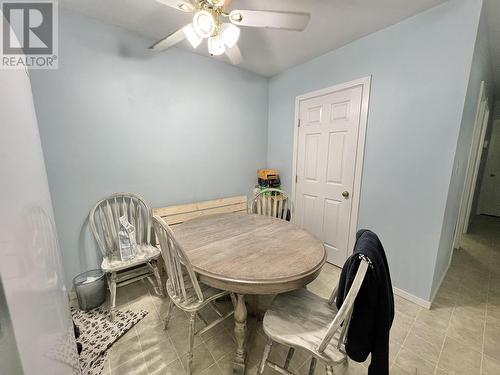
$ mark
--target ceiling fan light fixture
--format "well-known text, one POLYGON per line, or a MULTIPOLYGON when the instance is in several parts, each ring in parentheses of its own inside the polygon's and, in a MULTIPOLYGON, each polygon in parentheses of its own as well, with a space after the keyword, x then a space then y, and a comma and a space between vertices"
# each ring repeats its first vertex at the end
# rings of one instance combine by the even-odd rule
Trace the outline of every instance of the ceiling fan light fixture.
POLYGON ((218 56, 224 54, 226 48, 220 34, 209 38, 207 43, 208 45, 208 52, 213 56, 218 56))
POLYGON ((229 48, 232 48, 237 42, 239 38, 240 34, 240 29, 236 26, 230 23, 225 23, 221 25, 220 31, 220 35, 224 44, 229 48))
POLYGON ((224 5, 225 1, 223 0, 207 0, 210 5, 217 7, 222 7, 224 5))
POLYGON ((230 20, 233 22, 239 23, 242 22, 243 18, 243 16, 240 12, 236 11, 232 11, 229 16, 230 20))
POLYGON ((198 35, 204 38, 210 37, 213 33, 215 29, 215 21, 211 13, 205 10, 201 10, 194 15, 193 21, 193 25, 194 29, 198 35))
POLYGON ((195 30, 192 24, 187 24, 182 30, 188 41, 189 41, 193 48, 197 48, 200 44, 202 40, 202 38, 195 30))

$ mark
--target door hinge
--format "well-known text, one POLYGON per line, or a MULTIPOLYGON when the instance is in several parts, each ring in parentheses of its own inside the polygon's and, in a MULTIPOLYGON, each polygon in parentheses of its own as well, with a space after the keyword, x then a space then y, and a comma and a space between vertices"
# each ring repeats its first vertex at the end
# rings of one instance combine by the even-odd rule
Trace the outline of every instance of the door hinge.
POLYGON ((296 175, 295 179, 295 183, 299 182, 298 181, 298 176, 296 175))
POLYGON ((299 118, 298 123, 298 124, 299 129, 301 125, 301 121, 299 118))

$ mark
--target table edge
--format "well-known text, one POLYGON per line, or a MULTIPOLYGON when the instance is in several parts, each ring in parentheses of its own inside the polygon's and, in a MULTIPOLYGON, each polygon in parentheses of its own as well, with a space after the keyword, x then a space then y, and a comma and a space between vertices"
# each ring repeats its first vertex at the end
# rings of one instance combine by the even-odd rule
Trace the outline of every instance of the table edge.
POLYGON ((282 278, 259 280, 248 280, 225 277, 201 270, 193 266, 194 272, 200 276, 200 280, 206 284, 213 287, 237 293, 252 294, 271 294, 280 293, 297 289, 307 284, 315 279, 328 259, 326 251, 323 246, 323 256, 320 262, 313 268, 306 272, 292 276, 282 278), (302 283, 303 280, 309 280, 305 283, 302 283), (254 290, 246 289, 248 288, 255 288, 254 290))

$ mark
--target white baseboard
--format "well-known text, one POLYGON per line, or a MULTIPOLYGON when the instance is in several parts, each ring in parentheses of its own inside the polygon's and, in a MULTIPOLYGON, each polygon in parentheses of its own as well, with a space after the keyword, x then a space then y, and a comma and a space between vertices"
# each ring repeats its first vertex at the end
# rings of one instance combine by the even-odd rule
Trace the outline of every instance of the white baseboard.
POLYGON ((416 296, 398 288, 394 287, 393 288, 394 294, 398 295, 398 296, 403 298, 424 308, 429 309, 431 308, 431 301, 428 301, 416 296))
POLYGON ((452 249, 452 251, 450 255, 449 261, 445 271, 441 276, 441 278, 437 286, 433 292, 431 298, 431 303, 433 302, 449 270, 451 265, 452 259, 455 249, 452 249))
POLYGON ((435 298, 446 276, 451 265, 452 259, 454 252, 454 248, 450 255, 449 261, 446 269, 444 273, 442 274, 438 284, 432 294, 430 301, 428 301, 413 295, 405 291, 398 288, 393 287, 394 294, 395 294, 407 300, 427 309, 430 309, 435 298))

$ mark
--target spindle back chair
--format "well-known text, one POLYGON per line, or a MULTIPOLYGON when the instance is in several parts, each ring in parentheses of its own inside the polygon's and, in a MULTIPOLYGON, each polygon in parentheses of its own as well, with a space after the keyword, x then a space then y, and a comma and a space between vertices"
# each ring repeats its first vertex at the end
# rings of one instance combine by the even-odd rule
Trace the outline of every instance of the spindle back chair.
POLYGON ((266 365, 285 375, 295 375, 288 369, 296 348, 306 350, 312 357, 309 370, 310 375, 314 374, 317 361, 323 362, 326 366, 327 375, 333 374, 333 366, 345 362, 347 358, 345 351, 344 344, 354 306, 355 301, 369 267, 369 261, 365 258, 361 258, 358 270, 348 293, 338 311, 335 305, 335 300, 338 294, 338 285, 333 291, 328 300, 324 299, 305 289, 301 289, 277 296, 264 316, 263 327, 268 339, 258 371, 258 375, 262 374, 266 365), (274 341, 290 348, 283 367, 267 359, 274 341))
POLYGON ((273 188, 269 188, 260 191, 253 199, 249 208, 249 212, 261 215, 270 216, 285 220, 290 221, 294 208, 288 194, 282 190, 273 188))
POLYGON ((151 209, 142 197, 131 193, 115 193, 98 201, 92 209, 89 216, 90 227, 103 259, 100 268, 106 273, 111 296, 110 303, 110 318, 114 321, 116 305, 116 293, 117 288, 147 277, 159 295, 163 295, 162 285, 157 263, 158 259, 161 255, 160 250, 152 245, 151 230, 151 209), (124 215, 128 222, 134 226, 137 245, 135 249, 136 254, 132 259, 126 260, 121 259, 118 235, 120 228, 119 218, 124 215))
MULTIPOLYGON (((188 366, 188 375, 191 375, 193 357, 194 337, 207 331, 223 321, 234 313, 234 310, 224 314, 220 312, 215 303, 216 299, 226 296, 231 293, 214 288, 199 282, 196 274, 182 246, 177 240, 173 231, 161 216, 155 215, 153 218, 153 226, 160 245, 168 278, 166 284, 166 290, 170 299, 163 328, 167 329, 174 305, 186 312, 190 313, 189 334, 189 349, 187 358, 188 366), (219 318, 212 322, 207 324, 203 329, 196 331, 196 316, 198 316, 204 321, 203 317, 198 312, 207 305, 211 306, 219 318)), ((235 296, 231 294, 234 305, 235 296)))

